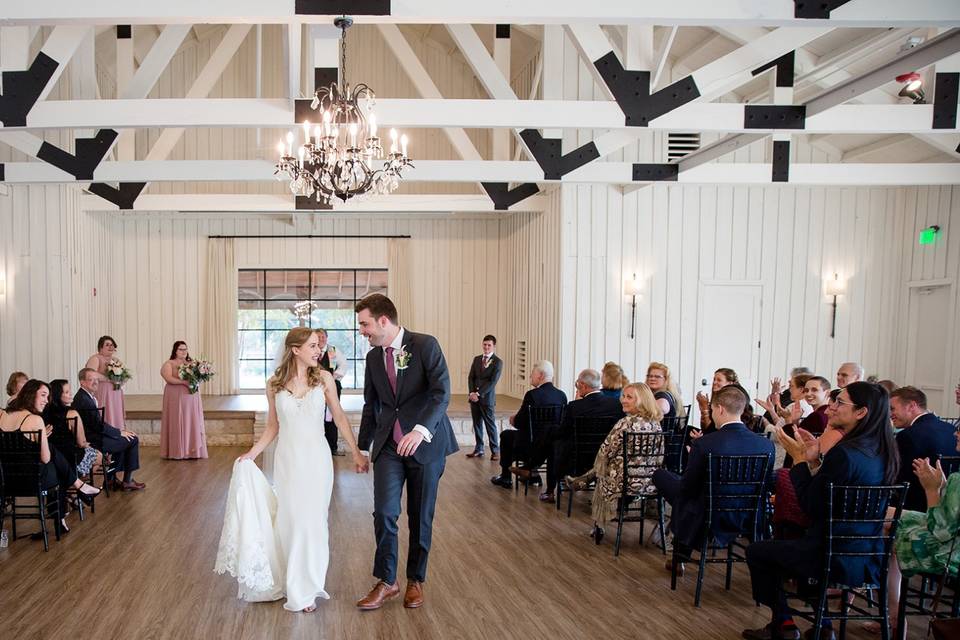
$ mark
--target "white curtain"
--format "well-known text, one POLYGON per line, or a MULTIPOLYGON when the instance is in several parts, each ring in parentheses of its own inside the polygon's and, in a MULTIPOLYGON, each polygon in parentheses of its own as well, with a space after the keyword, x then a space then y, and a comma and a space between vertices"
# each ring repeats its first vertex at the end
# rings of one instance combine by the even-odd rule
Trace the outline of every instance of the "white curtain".
POLYGON ((410 285, 411 279, 410 252, 410 238, 389 238, 388 243, 388 293, 398 310, 400 323, 406 326, 416 326, 416 321, 413 317, 413 308, 412 293, 410 285))
POLYGON ((206 286, 203 309, 203 349, 200 353, 216 365, 217 375, 205 385, 205 392, 215 395, 227 395, 236 393, 237 298, 238 292, 237 271, 235 261, 234 240, 230 238, 208 238, 206 286))

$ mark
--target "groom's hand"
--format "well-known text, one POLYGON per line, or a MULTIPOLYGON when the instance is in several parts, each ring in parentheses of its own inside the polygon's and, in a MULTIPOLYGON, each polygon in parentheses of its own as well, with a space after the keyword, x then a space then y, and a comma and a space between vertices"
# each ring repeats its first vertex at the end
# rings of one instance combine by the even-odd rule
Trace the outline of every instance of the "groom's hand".
POLYGON ((418 431, 415 430, 408 433, 402 437, 397 446, 397 451, 399 455, 404 457, 413 455, 424 438, 422 434, 418 431))

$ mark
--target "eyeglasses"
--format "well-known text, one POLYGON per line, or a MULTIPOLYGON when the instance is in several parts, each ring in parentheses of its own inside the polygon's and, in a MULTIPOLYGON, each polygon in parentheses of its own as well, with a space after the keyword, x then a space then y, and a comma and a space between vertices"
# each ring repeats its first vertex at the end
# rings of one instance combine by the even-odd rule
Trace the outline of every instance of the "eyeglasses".
POLYGON ((836 398, 832 398, 828 401, 837 405, 844 405, 855 406, 853 407, 859 406, 855 402, 842 400, 838 397, 836 398))
POLYGON ((664 378, 666 377, 661 374, 647 374, 646 377, 648 379, 652 379, 650 378, 657 379, 666 379, 664 378))

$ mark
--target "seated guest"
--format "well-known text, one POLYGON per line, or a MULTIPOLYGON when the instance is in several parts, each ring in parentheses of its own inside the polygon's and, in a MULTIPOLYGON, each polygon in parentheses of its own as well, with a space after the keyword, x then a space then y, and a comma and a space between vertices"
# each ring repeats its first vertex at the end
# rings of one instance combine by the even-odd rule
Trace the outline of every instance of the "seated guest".
POLYGON ((623 388, 630 382, 623 370, 620 366, 613 362, 607 362, 604 366, 601 372, 601 392, 603 395, 619 399, 623 388))
POLYGON ((909 482, 904 508, 913 511, 925 512, 927 508, 924 489, 913 471, 913 461, 919 459, 928 459, 934 462, 940 456, 949 456, 956 455, 955 429, 953 425, 942 420, 927 410, 927 398, 923 391, 911 386, 897 388, 890 396, 890 412, 894 427, 902 429, 895 437, 900 456, 900 471, 897 482, 909 482))
MULTIPOLYGON (((753 542, 747 549, 746 555, 751 577, 754 600, 771 608, 771 621, 765 628, 745 630, 742 635, 749 640, 761 640, 782 638, 799 639, 800 634, 783 600, 776 597, 779 583, 787 577, 804 581, 819 577, 828 512, 828 491, 830 485, 864 485, 873 486, 892 483, 897 475, 899 459, 889 421, 889 400, 885 389, 869 383, 853 382, 841 391, 831 409, 831 424, 843 433, 842 439, 821 458, 821 441, 808 432, 799 429, 796 438, 781 432, 784 445, 796 461, 789 474, 800 505, 812 523, 800 539, 753 542)), ((871 548, 855 541, 847 544, 845 551, 863 554, 837 558, 833 560, 831 579, 840 584, 858 586, 867 583, 875 583, 880 579, 881 543, 871 541, 871 548)), ((876 535, 879 522, 855 526, 847 535, 876 535)), ((830 627, 830 620, 824 620, 824 627, 830 627)), ((833 637, 829 630, 823 637, 833 637)))
POLYGON ((525 393, 521 406, 517 413, 508 420, 516 429, 503 431, 500 435, 501 457, 500 461, 501 473, 490 480, 493 484, 510 489, 512 485, 510 470, 512 466, 527 459, 536 445, 546 446, 542 443, 532 443, 529 418, 531 407, 565 406, 567 402, 566 394, 553 385, 554 367, 550 361, 542 360, 534 363, 529 377, 530 383, 534 388, 525 393))
MULTIPOLYGON (((957 574, 960 557, 953 548, 953 542, 960 527, 960 473, 954 473, 946 478, 939 462, 933 467, 927 459, 919 458, 912 461, 912 473, 925 492, 924 501, 927 506, 926 511, 903 510, 894 543, 894 556, 891 562, 888 577, 888 601, 891 613, 898 611, 901 578, 901 574, 925 573, 942 575, 949 560, 951 574, 957 574)), ((960 431, 955 436, 955 453, 960 450, 960 431)), ((890 637, 898 637, 894 630, 890 637)), ((901 459, 901 466, 907 462, 901 459)))
POLYGON ((900 387, 893 381, 888 379, 882 379, 876 383, 887 390, 890 395, 895 390, 900 387))
MULTIPOLYGON (((729 385, 739 383, 738 377, 735 371, 730 368, 721 368, 716 370, 713 376, 711 390, 711 394, 716 393, 719 389, 729 385)), ((706 433, 715 430, 711 428, 712 422, 710 415, 710 406, 709 397, 701 391, 696 394, 696 400, 699 408, 701 429, 706 433)))
MULTIPOLYGON (((799 376, 804 375, 808 377, 812 376, 814 374, 808 367, 802 366, 791 369, 789 378, 791 381, 799 376)), ((791 393, 791 389, 789 388, 783 390, 780 394, 780 404, 785 407, 796 400, 791 393)), ((802 397, 802 384, 800 396, 802 397)))
POLYGON ((663 413, 665 419, 681 415, 683 411, 683 402, 677 386, 671 377, 670 371, 667 365, 657 362, 651 362, 648 366, 646 377, 646 383, 653 392, 658 405, 663 413))
MULTIPOLYGON (((50 382, 50 400, 43 412, 44 421, 56 431, 61 429, 68 433, 68 421, 76 418, 75 443, 75 447, 81 459, 77 464, 77 472, 79 476, 85 476, 90 473, 94 466, 100 464, 103 456, 87 441, 82 421, 77 411, 71 408, 73 397, 71 386, 66 379, 56 379, 50 382)), ((69 458, 73 452, 61 451, 69 458)))
MULTIPOLYGON (((716 431, 696 439, 691 446, 687 465, 682 476, 665 469, 657 470, 652 477, 657 490, 672 507, 671 528, 677 550, 682 556, 689 556, 689 550, 702 544, 701 536, 707 515, 707 503, 708 455, 765 455, 769 456, 768 475, 773 473, 774 446, 767 438, 750 431, 739 419, 749 401, 741 388, 731 385, 715 391, 711 399, 711 412, 718 427, 716 431)), ((744 514, 719 512, 713 525, 713 533, 718 544, 725 545, 742 530, 747 528, 744 514)))
MULTIPOLYGON (((817 436, 824 432, 828 422, 827 411, 829 407, 828 401, 831 388, 828 380, 821 376, 813 376, 807 382, 804 389, 804 398, 807 404, 813 408, 813 412, 801 419, 802 409, 796 402, 783 429, 788 435, 793 436, 795 426, 817 436)), ((785 457, 783 467, 790 468, 793 464, 793 460, 788 453, 785 457)))
POLYGON ((8 396, 6 406, 8 406, 14 400, 21 389, 29 379, 29 376, 25 373, 21 371, 14 371, 9 377, 5 389, 8 396))
POLYGON ((98 408, 96 392, 102 378, 95 370, 83 367, 78 374, 81 389, 75 395, 72 406, 76 409, 85 426, 87 436, 95 448, 112 456, 117 468, 123 471, 123 481, 114 478, 115 489, 130 491, 143 489, 146 484, 138 482, 134 479, 134 473, 139 467, 139 439, 135 433, 125 430, 120 430, 105 422, 98 408))
MULTIPOLYGON (((620 400, 625 417, 618 421, 599 449, 592 468, 584 474, 575 478, 566 475, 565 481, 572 490, 584 490, 592 480, 596 482, 592 503, 594 526, 591 533, 598 545, 604 534, 603 526, 616 512, 616 503, 622 494, 624 475, 623 443, 625 433, 661 433, 659 422, 662 414, 649 388, 644 383, 632 383, 624 387, 620 400)), ((630 475, 628 482, 628 492, 633 496, 656 493, 652 481, 652 472, 630 475)), ((644 456, 639 456, 638 464, 659 466, 663 459, 662 440, 660 449, 644 456)))
MULTIPOLYGON (((46 383, 38 380, 29 380, 21 388, 5 414, 0 415, 0 430, 7 432, 40 432, 38 456, 43 465, 41 473, 41 487, 47 489, 59 485, 58 500, 62 519, 66 512, 66 490, 71 487, 76 488, 78 497, 89 505, 100 490, 79 480, 75 466, 48 443, 49 431, 44 422, 42 414, 49 400, 50 390, 46 383)), ((64 531, 68 531, 65 522, 61 520, 64 531)))
MULTIPOLYGON (((617 420, 624 416, 621 404, 618 400, 600 394, 600 375, 596 370, 586 369, 581 371, 575 384, 577 398, 566 405, 559 428, 551 441, 534 452, 531 461, 530 468, 537 468, 547 460, 547 485, 539 498, 543 501, 552 501, 554 497, 554 489, 559 478, 567 474, 572 450, 574 427, 577 418, 586 417, 611 417, 617 420)), ((528 479, 533 474, 529 469, 511 468, 522 479, 528 479)))
POLYGON ((866 375, 864 367, 858 363, 854 362, 846 362, 841 365, 838 370, 836 376, 837 387, 843 388, 852 382, 863 381, 866 375))

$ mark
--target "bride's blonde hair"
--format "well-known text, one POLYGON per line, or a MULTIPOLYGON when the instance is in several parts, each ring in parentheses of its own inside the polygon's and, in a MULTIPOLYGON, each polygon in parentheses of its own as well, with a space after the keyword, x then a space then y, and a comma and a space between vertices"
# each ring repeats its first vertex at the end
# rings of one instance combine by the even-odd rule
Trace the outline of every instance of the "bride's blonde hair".
MULTIPOLYGON (((302 347, 311 337, 314 333, 313 329, 306 327, 300 327, 289 330, 284 342, 284 351, 279 365, 276 369, 273 376, 268 380, 268 387, 276 394, 284 388, 287 381, 296 375, 296 364, 293 349, 302 347)), ((322 370, 321 366, 312 366, 307 369, 307 383, 311 388, 322 384, 321 374, 322 370)))

